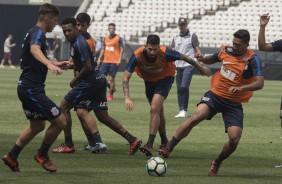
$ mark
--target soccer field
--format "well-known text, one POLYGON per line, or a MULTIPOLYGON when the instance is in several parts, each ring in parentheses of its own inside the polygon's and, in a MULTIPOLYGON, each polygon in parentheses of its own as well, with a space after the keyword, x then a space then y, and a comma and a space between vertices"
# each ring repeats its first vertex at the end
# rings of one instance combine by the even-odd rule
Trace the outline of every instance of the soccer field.
MULTIPOLYGON (((13 173, 1 162, 0 167, 0 183, 93 183, 144 184, 148 183, 177 184, 198 184, 207 183, 224 184, 229 183, 252 184, 282 184, 282 168, 273 167, 282 161, 282 131, 280 127, 279 111, 280 105, 282 81, 265 81, 264 89, 256 92, 250 102, 244 105, 245 118, 243 135, 240 143, 234 154, 222 163, 218 177, 208 177, 210 162, 217 157, 227 139, 227 134, 224 133, 224 126, 220 114, 216 116, 210 121, 204 121, 192 130, 191 134, 178 145, 167 160, 168 170, 165 177, 153 177, 148 175, 145 168, 146 162, 149 158, 139 151, 133 156, 128 156, 129 145, 122 137, 99 122, 98 126, 103 140, 107 145, 109 150, 104 154, 94 154, 84 151, 78 151, 88 142, 76 116, 72 111, 73 127, 73 138, 77 151, 73 154, 56 154, 50 153, 50 158, 57 165, 58 173, 49 173, 33 160, 33 156, 41 144, 44 132, 40 133, 22 152, 19 157, 20 173, 13 173)), ((14 70, 7 68, 0 70, 0 153, 1 157, 11 149, 22 130, 28 125, 16 93, 17 82, 20 72, 18 68, 14 70)), ((144 82, 134 74, 130 82, 130 93, 136 108, 131 113, 125 110, 121 81, 123 73, 117 73, 117 91, 114 96, 114 100, 109 102, 109 113, 123 124, 126 129, 146 143, 148 137, 149 121, 149 106, 144 94, 144 82)), ((47 95, 58 104, 70 88, 69 82, 73 75, 71 71, 66 71, 60 76, 55 76, 49 72, 46 84, 47 95)), ((167 134, 170 140, 177 126, 185 119, 173 118, 178 113, 175 83, 165 103, 165 114, 167 122, 167 134)), ((189 115, 193 112, 203 93, 209 89, 210 78, 194 75, 192 81, 190 92, 189 115)), ((160 143, 159 135, 157 135, 153 154, 157 155, 157 148, 160 143)), ((64 138, 62 133, 51 149, 63 142, 64 138)), ((50 126, 47 121, 46 127, 50 126)))

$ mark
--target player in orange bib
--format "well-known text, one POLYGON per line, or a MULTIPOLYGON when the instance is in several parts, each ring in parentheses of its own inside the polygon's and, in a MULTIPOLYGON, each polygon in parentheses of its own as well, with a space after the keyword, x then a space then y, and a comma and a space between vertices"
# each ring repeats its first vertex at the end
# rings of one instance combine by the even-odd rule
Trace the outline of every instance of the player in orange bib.
POLYGON ((213 75, 211 82, 211 90, 205 93, 198 105, 196 110, 193 115, 178 127, 173 137, 167 145, 167 146, 159 150, 159 153, 165 157, 169 156, 175 146, 184 138, 189 134, 193 127, 197 125, 202 121, 206 119, 209 120, 218 113, 222 113, 225 126, 225 130, 228 134, 229 140, 227 141, 218 157, 211 163, 211 167, 209 172, 209 176, 216 176, 222 161, 231 155, 236 149, 241 137, 243 128, 243 109, 241 103, 246 102, 251 98, 252 92, 263 88, 264 84, 264 78, 261 72, 261 62, 259 57, 252 51, 248 49, 250 38, 249 32, 246 30, 239 30, 233 34, 233 47, 225 46, 220 47, 219 52, 215 54, 204 57, 200 56, 198 59, 206 64, 213 64, 217 62, 221 62, 222 66, 220 70, 213 75))
POLYGON ((124 74, 123 79, 123 88, 124 92, 126 109, 131 111, 133 108, 133 103, 130 97, 129 90, 129 81, 131 77, 133 72, 135 71, 139 77, 143 78, 145 83, 145 90, 146 96, 150 105, 150 112, 151 114, 149 136, 147 143, 143 146, 138 149, 144 153, 148 156, 151 156, 155 137, 158 131, 160 135, 161 139, 161 146, 165 146, 168 141, 166 134, 166 128, 165 126, 166 122, 165 118, 164 113, 163 103, 168 95, 172 85, 174 81, 175 71, 175 67, 174 60, 182 60, 193 65, 204 75, 210 76, 210 69, 200 65, 189 57, 176 51, 172 50, 160 45, 160 40, 159 36, 155 35, 149 35, 147 39, 146 45, 141 47, 134 52, 129 61, 124 74))
POLYGON ((113 100, 113 93, 116 91, 115 86, 115 77, 117 73, 118 69, 119 64, 120 66, 123 51, 124 47, 124 42, 122 38, 123 37, 121 37, 115 33, 116 27, 115 23, 110 23, 108 26, 109 36, 108 36, 104 39, 104 43, 99 57, 97 61, 99 65, 101 61, 103 56, 104 56, 103 62, 100 69, 103 74, 108 75, 109 75, 109 79, 110 83, 108 87, 110 88, 110 93, 108 97, 107 96, 107 100, 113 100))

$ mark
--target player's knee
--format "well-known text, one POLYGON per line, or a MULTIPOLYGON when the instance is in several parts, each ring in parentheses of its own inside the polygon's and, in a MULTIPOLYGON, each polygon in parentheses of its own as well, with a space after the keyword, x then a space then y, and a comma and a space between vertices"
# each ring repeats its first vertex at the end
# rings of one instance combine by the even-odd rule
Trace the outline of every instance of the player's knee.
POLYGON ((79 118, 82 118, 88 114, 88 111, 87 111, 83 109, 78 109, 77 108, 76 113, 79 118))
POLYGON ((97 113, 96 112, 96 116, 98 120, 99 121, 104 124, 107 124, 108 122, 108 116, 97 113))
POLYGON ((38 133, 43 131, 45 128, 45 124, 38 124, 38 126, 31 128, 38 133))
POLYGON ((201 113, 194 113, 194 115, 193 113, 189 119, 191 123, 190 122, 191 126, 195 126, 204 119, 205 119, 201 113))
POLYGON ((185 93, 187 90, 187 88, 183 87, 179 87, 178 89, 178 93, 181 94, 185 93))
POLYGON ((62 113, 58 118, 51 122, 54 123, 57 128, 61 130, 62 130, 66 127, 67 123, 66 118, 62 113))
POLYGON ((240 137, 233 137, 235 138, 230 138, 229 141, 229 145, 234 148, 236 148, 238 146, 240 139, 240 137))

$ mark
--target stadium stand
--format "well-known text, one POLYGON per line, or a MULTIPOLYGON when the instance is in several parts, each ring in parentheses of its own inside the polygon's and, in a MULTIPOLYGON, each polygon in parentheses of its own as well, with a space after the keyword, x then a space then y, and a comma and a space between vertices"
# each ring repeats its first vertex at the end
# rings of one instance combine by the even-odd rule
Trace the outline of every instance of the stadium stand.
POLYGON ((228 44, 232 37, 233 32, 241 28, 249 30, 251 34, 250 49, 257 49, 257 41, 259 21, 259 15, 268 12, 271 14, 271 20, 268 29, 268 40, 277 40, 282 30, 280 9, 282 8, 282 3, 277 0, 176 0, 161 0, 148 1, 144 0, 93 0, 87 11, 91 16, 93 21, 90 30, 93 36, 97 35, 102 36, 106 36, 107 32, 107 26, 111 21, 117 24, 117 32, 124 37, 127 42, 133 44, 144 44, 148 34, 153 33, 159 34, 163 45, 170 45, 171 40, 173 35, 178 33, 177 23, 178 17, 186 17, 190 21, 189 26, 192 31, 196 32, 203 47, 217 47, 222 44, 228 44))

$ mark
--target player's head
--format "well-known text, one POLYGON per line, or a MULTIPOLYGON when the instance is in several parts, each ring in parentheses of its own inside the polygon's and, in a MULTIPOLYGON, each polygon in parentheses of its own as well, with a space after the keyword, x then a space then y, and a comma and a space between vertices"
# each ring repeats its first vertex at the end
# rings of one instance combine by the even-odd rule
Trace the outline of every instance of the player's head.
POLYGON ((40 6, 38 14, 38 21, 40 22, 44 22, 44 24, 46 28, 46 32, 51 32, 53 29, 58 23, 58 19, 60 16, 60 11, 56 6, 46 3, 40 6))
POLYGON ((180 17, 182 18, 179 18, 178 22, 178 26, 181 33, 183 32, 183 33, 187 31, 188 21, 186 18, 180 17))
POLYGON ((157 53, 159 50, 160 43, 160 39, 158 35, 150 35, 147 37, 146 46, 145 44, 145 49, 149 57, 154 58, 156 57, 157 53))
POLYGON ((109 33, 111 36, 115 35, 116 25, 114 23, 110 23, 109 25, 108 23, 108 29, 109 33))
POLYGON ((79 13, 76 18, 77 25, 79 33, 84 34, 86 33, 88 28, 89 28, 91 19, 89 15, 86 13, 79 13))
POLYGON ((245 52, 246 52, 249 45, 250 38, 250 34, 249 34, 248 30, 241 29, 237 31, 232 35, 234 36, 233 41, 233 53, 236 55, 240 55, 238 56, 245 54, 245 52))
POLYGON ((68 41, 73 42, 75 39, 78 33, 76 23, 76 19, 72 17, 68 16, 69 17, 66 17, 62 20, 61 25, 64 35, 68 41))

